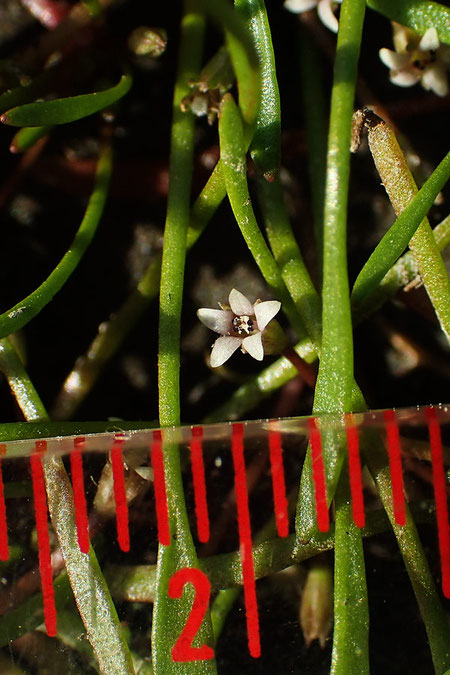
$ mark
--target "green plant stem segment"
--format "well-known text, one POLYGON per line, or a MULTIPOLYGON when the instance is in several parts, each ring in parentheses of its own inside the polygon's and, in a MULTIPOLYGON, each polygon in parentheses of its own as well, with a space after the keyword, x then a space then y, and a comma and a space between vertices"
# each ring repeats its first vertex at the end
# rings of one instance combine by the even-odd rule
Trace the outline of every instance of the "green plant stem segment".
POLYGON ((260 108, 250 149, 257 173, 259 196, 266 231, 270 246, 284 282, 304 323, 306 330, 318 349, 320 349, 321 333, 320 329, 321 315, 321 303, 305 265, 288 217, 280 177, 281 145, 281 119, 279 91, 276 75, 276 67, 269 24, 263 0, 236 0, 236 7, 246 20, 261 64, 261 84, 264 95, 264 103, 260 108))
MULTIPOLYGON (((174 91, 168 202, 161 272, 160 294, 158 375, 159 387, 159 414, 161 427, 180 424, 180 399, 179 384, 181 316, 187 233, 190 211, 190 197, 194 142, 194 119, 191 113, 183 113, 180 106, 183 99, 189 93, 189 81, 199 75, 203 47, 204 19, 196 10, 197 2, 186 0, 181 29, 181 37, 177 76, 174 91)), ((172 650, 183 630, 190 613, 195 594, 191 584, 187 585, 180 599, 170 599, 168 591, 170 580, 175 572, 184 567, 198 568, 198 559, 189 526, 185 503, 178 446, 165 446, 165 473, 171 541, 168 546, 160 544, 158 554, 156 588, 152 627, 152 662, 155 675, 187 675, 191 673, 216 673, 215 660, 183 662, 173 661, 172 650)), ((194 647, 206 644, 213 648, 214 640, 209 612, 208 611, 194 640, 194 647)))
POLYGON ((33 127, 66 124, 83 118, 93 114, 113 104, 127 94, 132 84, 132 75, 124 74, 117 85, 106 90, 77 96, 25 104, 11 109, 0 116, 0 121, 5 124, 22 127, 33 127))
POLYGON ((231 94, 227 94, 222 98, 219 122, 219 132, 222 169, 227 191, 232 209, 245 240, 264 278, 282 304, 282 308, 294 328, 300 336, 304 334, 305 330, 300 317, 284 283, 279 269, 271 253, 257 224, 248 190, 247 179, 246 150, 241 116, 231 94))
POLYGON ((69 249, 56 267, 46 280, 35 291, 11 308, 0 315, 0 339, 22 328, 44 308, 64 285, 79 263, 93 238, 102 215, 109 187, 112 170, 112 150, 109 142, 102 147, 97 167, 94 189, 90 198, 83 220, 69 249))
MULTIPOLYGON (((356 79, 366 0, 344 0, 340 16, 332 93, 328 144, 325 192, 323 239, 322 348, 313 408, 314 414, 351 412, 355 404, 353 370, 353 344, 349 286, 347 268, 347 245, 346 230, 350 164, 350 143, 356 79)), ((341 473, 336 500, 336 538, 335 555, 334 633, 331 674, 336 675, 362 675, 369 673, 367 592, 361 534, 357 527, 350 527, 349 504, 349 488, 341 473), (349 567, 351 571, 351 590, 349 584, 349 567)), ((336 433, 323 436, 323 457, 326 465, 342 452, 343 435, 336 433)), ((300 490, 297 514, 297 528, 301 523, 301 510, 303 490, 300 490)), ((297 531, 300 537, 304 528, 300 527, 297 531)))
MULTIPOLYGON (((117 613, 92 546, 87 554, 82 553, 79 547, 75 519, 72 488, 61 458, 54 455, 42 459, 48 504, 51 520, 63 554, 67 572, 80 615, 86 628, 88 638, 96 655, 101 673, 111 675, 135 675, 130 653, 122 632, 117 613)), ((6 377, 26 420, 46 422, 48 418, 46 411, 10 340, 7 338, 0 341, 0 369, 6 377)))
POLYGON ((440 41, 450 45, 450 8, 446 5, 428 0, 367 0, 367 3, 370 8, 382 14, 392 21, 395 21, 412 29, 423 35, 429 27, 436 27, 440 41))
POLYGON ((361 530, 354 524, 347 471, 343 469, 335 497, 336 518, 335 527, 335 545, 334 626, 332 660, 330 675, 337 673, 356 675, 369 672, 369 624, 368 597, 365 576, 365 568, 361 530))
POLYGON ((385 121, 372 113, 366 116, 368 128, 369 146, 379 174, 398 219, 382 239, 357 278, 352 295, 352 300, 356 308, 376 287, 408 244, 417 263, 418 270, 442 328, 450 341, 450 288, 446 268, 428 221, 426 214, 437 195, 450 176, 450 151, 428 179, 419 192, 393 130, 385 121))
POLYGON ((367 432, 363 447, 364 458, 375 482, 398 543, 416 598, 427 633, 434 666, 436 673, 444 673, 450 666, 450 645, 448 621, 445 611, 440 601, 436 586, 420 541, 419 535, 408 505, 406 505, 406 526, 400 526, 396 523, 393 509, 391 476, 384 449, 377 438, 367 432))
MULTIPOLYGON (((377 309, 388 299, 392 297, 402 288, 406 288, 420 281, 418 266, 411 251, 407 251, 392 267, 372 293, 355 308, 353 312, 354 321, 357 323, 364 317, 372 313, 377 309)), ((440 253, 450 244, 450 214, 431 231, 440 253)))
POLYGON ((242 19, 225 0, 216 0, 212 2, 208 0, 193 0, 196 6, 206 13, 225 31, 227 47, 237 80, 239 95, 239 105, 247 130, 251 130, 255 121, 260 105, 261 92, 259 66, 257 55, 252 43, 246 26, 242 19))
POLYGON ((52 126, 42 126, 40 127, 25 127, 19 130, 12 139, 10 146, 10 151, 13 153, 21 153, 26 151, 32 147, 42 138, 48 135, 51 132, 52 126))

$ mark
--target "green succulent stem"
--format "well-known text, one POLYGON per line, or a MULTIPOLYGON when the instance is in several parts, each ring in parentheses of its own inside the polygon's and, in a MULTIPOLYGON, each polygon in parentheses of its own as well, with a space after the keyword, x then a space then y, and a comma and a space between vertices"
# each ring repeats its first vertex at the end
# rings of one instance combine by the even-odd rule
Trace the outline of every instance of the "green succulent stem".
MULTIPOLYGON (((189 91, 189 81, 199 75, 203 48, 204 20, 194 0, 186 0, 182 24, 177 76, 174 90, 168 201, 161 269, 159 320, 158 382, 159 386, 159 420, 162 427, 180 425, 180 343, 182 302, 187 233, 190 211, 190 198, 194 143, 194 118, 190 112, 182 112, 181 103, 189 91)), ((187 621, 196 592, 191 584, 187 585, 180 599, 172 599, 169 595, 169 583, 175 572, 184 567, 198 568, 198 559, 190 530, 184 495, 179 450, 176 445, 165 446, 164 464, 171 545, 159 544, 155 598, 152 626, 152 662, 155 675, 160 675, 216 672, 215 660, 179 662, 172 659, 172 651, 187 621)), ((207 613, 193 643, 213 646, 214 640, 209 612, 207 613)))
MULTIPOLYGON (((87 635, 96 656, 101 673, 118 675, 135 675, 130 653, 122 631, 115 607, 92 546, 87 554, 81 552, 77 535, 72 488, 61 458, 56 455, 42 458, 42 464, 51 521, 64 557, 65 565, 77 606, 86 629, 87 635)), ((6 377, 13 393, 26 419, 32 421, 46 422, 48 417, 44 406, 9 338, 0 341, 0 369, 6 377)))

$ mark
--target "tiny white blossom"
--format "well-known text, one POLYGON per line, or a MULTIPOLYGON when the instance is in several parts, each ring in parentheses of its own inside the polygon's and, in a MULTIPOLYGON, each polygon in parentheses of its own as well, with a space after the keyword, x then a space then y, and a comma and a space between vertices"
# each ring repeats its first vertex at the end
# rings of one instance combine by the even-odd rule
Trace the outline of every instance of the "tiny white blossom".
POLYGON ((390 70, 390 81, 394 84, 405 87, 412 86, 419 82, 427 90, 431 90, 439 96, 446 96, 449 90, 446 70, 450 61, 450 47, 440 44, 436 28, 432 27, 428 29, 422 37, 405 27, 393 22, 393 38, 395 51, 383 47, 379 52, 380 59, 390 70))
POLYGON ((197 316, 204 325, 222 336, 215 341, 212 349, 210 362, 212 367, 222 366, 240 346, 243 353, 248 353, 257 360, 261 361, 264 356, 264 351, 262 335, 268 324, 273 319, 280 309, 281 303, 277 301, 257 301, 253 304, 238 290, 232 289, 229 295, 229 306, 223 307, 219 310, 202 308, 197 311, 197 316))
POLYGON ((336 5, 341 3, 343 0, 285 0, 284 5, 285 8, 294 13, 303 13, 317 7, 318 16, 324 25, 330 30, 336 34, 338 31, 338 21, 333 11, 336 5))

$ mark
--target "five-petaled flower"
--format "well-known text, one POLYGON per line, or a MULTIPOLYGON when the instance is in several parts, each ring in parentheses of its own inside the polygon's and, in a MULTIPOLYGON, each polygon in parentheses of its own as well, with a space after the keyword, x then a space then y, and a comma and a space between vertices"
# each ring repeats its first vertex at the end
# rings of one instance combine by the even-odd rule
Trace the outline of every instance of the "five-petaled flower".
POLYGON ((393 39, 395 51, 383 47, 379 53, 380 59, 390 70, 390 81, 397 85, 405 87, 412 86, 419 82, 427 90, 431 90, 439 96, 446 96, 449 90, 446 70, 450 61, 450 47, 440 44, 436 28, 432 27, 427 30, 422 37, 409 29, 393 22, 393 39))
POLYGON ((280 309, 281 303, 277 301, 266 301, 262 302, 258 300, 253 304, 238 290, 232 289, 229 295, 229 306, 219 305, 221 310, 202 308, 198 310, 197 315, 201 322, 212 330, 221 335, 215 342, 212 349, 210 362, 212 367, 222 366, 240 346, 243 353, 248 353, 257 360, 262 360, 264 356, 264 349, 262 335, 268 324, 273 319, 280 309))
POLYGON ((285 8, 294 13, 303 13, 317 7, 318 16, 324 25, 330 30, 335 33, 337 33, 339 24, 333 10, 343 0, 285 0, 284 5, 285 8))

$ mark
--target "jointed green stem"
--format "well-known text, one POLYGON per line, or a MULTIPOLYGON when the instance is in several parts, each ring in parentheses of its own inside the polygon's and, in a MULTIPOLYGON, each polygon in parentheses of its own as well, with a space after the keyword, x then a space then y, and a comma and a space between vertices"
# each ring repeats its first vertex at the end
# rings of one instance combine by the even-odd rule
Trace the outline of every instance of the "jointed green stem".
MULTIPOLYGON (((325 192, 323 242, 322 346, 313 409, 313 413, 334 412, 341 414, 354 409, 353 390, 353 346, 349 288, 347 271, 346 234, 347 208, 350 162, 350 140, 356 77, 365 8, 365 0, 344 0, 340 18, 331 105, 325 192)), ((368 636, 368 611, 364 561, 360 531, 352 524, 349 514, 348 486, 341 475, 336 501, 335 590, 334 601, 335 628, 333 640, 332 673, 336 675, 369 673, 368 636)), ((342 451, 342 433, 322 436, 324 462, 334 464, 342 451)), ((306 535, 302 519, 302 499, 304 492, 301 488, 298 505, 296 529, 300 539, 306 535)), ((333 478, 338 479, 340 462, 338 460, 333 478)))
MULTIPOLYGON (((92 546, 87 554, 82 553, 79 547, 76 529, 72 488, 61 458, 55 455, 42 460, 48 503, 52 524, 58 539, 64 558, 67 572, 79 611, 98 661, 101 672, 116 675, 130 675, 134 673, 130 652, 123 636, 115 608, 92 546)), ((23 413, 27 420, 46 421, 48 417, 45 409, 10 340, 4 338, 0 343, 0 369, 5 375, 23 413)))
POLYGON ((303 325, 285 285, 278 267, 265 241, 256 221, 248 190, 247 180, 246 153, 242 122, 239 111, 231 95, 227 93, 222 100, 219 124, 219 132, 222 166, 222 170, 231 206, 245 240, 260 270, 268 284, 282 303, 282 307, 298 334, 302 335, 304 331, 303 325))
MULTIPOLYGON (((194 120, 191 114, 182 112, 180 105, 189 90, 189 80, 198 75, 201 63, 204 23, 203 18, 195 11, 195 1, 186 0, 183 20, 177 77, 174 91, 168 202, 161 271, 159 327, 159 417, 161 426, 171 426, 180 424, 180 392, 179 385, 181 316, 185 259, 194 144, 194 120)), ((152 661, 155 675, 200 672, 197 662, 181 663, 172 660, 172 649, 183 629, 192 606, 195 591, 189 584, 179 600, 170 599, 168 591, 169 581, 175 572, 184 567, 198 567, 197 555, 190 530, 184 495, 178 446, 165 446, 165 477, 171 539, 170 545, 159 545, 155 600, 152 627, 152 661)), ((213 636, 209 613, 203 621, 196 638, 200 644, 213 644, 213 636)), ((216 673, 215 660, 201 663, 201 673, 216 673)))
POLYGON ((450 176, 450 151, 445 157, 418 193, 415 182, 392 128, 379 117, 369 112, 368 119, 369 146, 382 181, 398 218, 378 245, 356 280, 352 294, 352 301, 356 307, 366 299, 385 275, 408 243, 417 263, 417 267, 442 328, 450 341, 450 287, 448 277, 442 257, 431 230, 426 214, 440 190, 450 176))
POLYGON ((62 288, 81 260, 96 231, 102 215, 107 196, 112 169, 112 149, 108 142, 102 149, 98 163, 94 189, 91 196, 83 219, 72 244, 57 266, 49 276, 35 291, 11 308, 0 315, 0 337, 4 337, 18 330, 24 326, 42 310, 52 299, 57 292, 62 288))
POLYGON ((306 327, 308 333, 319 350, 321 338, 320 324, 321 320, 321 303, 305 265, 288 217, 280 177, 281 141, 281 122, 280 103, 274 55, 268 20, 263 0, 237 0, 236 7, 246 17, 261 64, 262 90, 264 94, 264 104, 260 108, 251 145, 251 154, 256 167, 260 200, 266 233, 276 262, 279 267, 284 282, 306 327))

